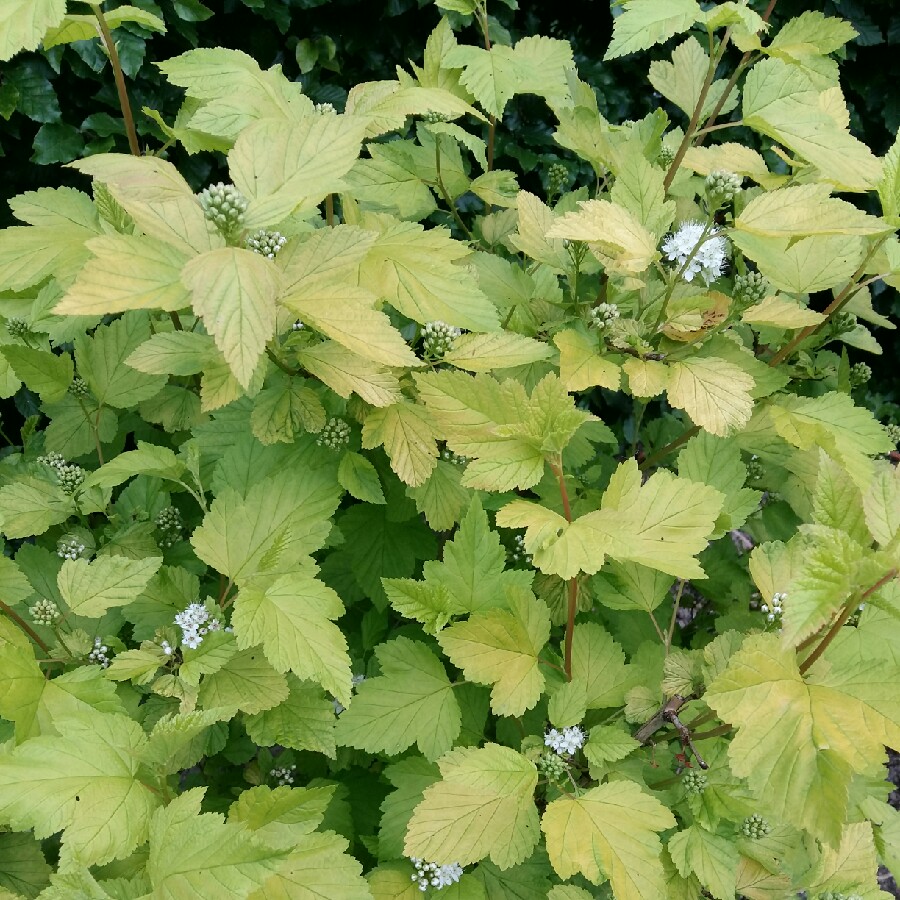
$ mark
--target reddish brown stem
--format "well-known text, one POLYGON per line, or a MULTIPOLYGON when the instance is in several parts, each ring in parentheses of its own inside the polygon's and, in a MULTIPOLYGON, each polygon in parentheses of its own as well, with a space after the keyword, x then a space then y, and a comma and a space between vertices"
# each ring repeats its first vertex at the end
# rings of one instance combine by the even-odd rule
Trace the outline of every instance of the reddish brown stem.
POLYGON ((113 36, 101 8, 98 6, 93 9, 97 19, 103 42, 106 48, 111 64, 130 149, 131 153, 136 156, 141 156, 141 152, 133 116, 128 95, 123 71, 113 36))

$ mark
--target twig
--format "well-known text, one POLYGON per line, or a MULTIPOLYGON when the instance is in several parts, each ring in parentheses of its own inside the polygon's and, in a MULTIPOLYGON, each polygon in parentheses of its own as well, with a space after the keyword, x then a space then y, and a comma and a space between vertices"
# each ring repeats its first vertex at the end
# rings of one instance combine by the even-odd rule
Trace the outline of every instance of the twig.
MULTIPOLYGON (((565 673, 568 681, 572 681, 572 649, 575 617, 577 612, 578 586, 577 577, 572 577, 567 584, 567 617, 565 639, 565 673)), ((556 476, 558 481, 564 514, 567 522, 572 523, 572 513, 562 465, 561 456, 558 459, 549 463, 552 471, 556 476)))
POLYGON ((111 64, 130 149, 131 153, 136 156, 142 156, 133 116, 128 95, 123 71, 113 36, 100 6, 93 6, 94 13, 97 19, 103 42, 106 48, 111 64))
POLYGON ((665 645, 667 656, 670 649, 677 620, 677 614, 679 609, 683 591, 686 581, 682 579, 679 584, 674 603, 672 614, 666 636, 665 645))

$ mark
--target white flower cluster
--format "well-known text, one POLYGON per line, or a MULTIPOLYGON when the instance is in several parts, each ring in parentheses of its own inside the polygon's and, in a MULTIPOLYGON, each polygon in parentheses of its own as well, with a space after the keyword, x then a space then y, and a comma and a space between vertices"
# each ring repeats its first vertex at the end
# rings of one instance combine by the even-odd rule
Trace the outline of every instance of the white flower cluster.
MULTIPOLYGON (((366 676, 362 674, 352 675, 351 682, 351 689, 355 689, 359 684, 366 680, 366 676)), ((346 709, 336 698, 332 698, 333 700, 334 711, 336 716, 338 716, 346 709)))
POLYGON ((771 624, 780 624, 783 613, 783 604, 787 597, 787 593, 775 592, 771 601, 771 606, 765 603, 761 604, 760 610, 766 615, 766 621, 771 624))
POLYGON ((278 231, 269 231, 260 229, 246 239, 246 248, 271 260, 272 260, 287 242, 287 238, 278 231))
POLYGON ((174 652, 172 647, 170 643, 166 640, 162 640, 160 644, 161 649, 167 656, 171 656, 174 652))
POLYGON ((591 324, 600 330, 604 330, 616 319, 620 318, 620 312, 616 304, 602 303, 590 309, 591 324))
POLYGON ((294 331, 298 331, 302 330, 306 327, 303 322, 299 320, 297 320, 292 324, 291 329, 294 331))
POLYGON ((61 615, 60 611, 56 603, 46 598, 41 598, 32 606, 30 611, 33 621, 39 625, 52 626, 61 615))
POLYGON ((68 536, 60 539, 57 543, 57 554, 60 558, 68 560, 75 560, 81 557, 84 553, 86 549, 85 544, 75 536, 68 536))
POLYGON ((55 451, 52 451, 44 455, 37 457, 36 463, 46 465, 54 469, 58 469, 66 465, 66 460, 61 454, 55 451))
POLYGON ((94 641, 93 648, 88 655, 88 660, 99 665, 103 668, 107 668, 110 663, 109 657, 107 655, 108 651, 108 647, 102 643, 100 637, 95 637, 94 641))
POLYGON ((426 359, 438 360, 442 358, 451 347, 454 340, 462 334, 461 329, 439 321, 426 323, 424 328, 423 345, 423 352, 426 359))
POLYGON ((322 115, 336 115, 337 111, 331 102, 320 102, 315 104, 314 109, 317 114, 322 115))
POLYGON ((726 260, 727 243, 725 238, 714 231, 704 237, 706 229, 702 222, 695 221, 686 221, 675 232, 667 237, 662 246, 663 251, 668 259, 680 268, 687 264, 682 276, 689 283, 699 274, 708 286, 723 273, 726 260))
POLYGON ((189 649, 196 649, 202 642, 203 638, 208 632, 221 630, 221 624, 217 618, 210 618, 209 612, 203 604, 197 603, 192 603, 184 610, 175 616, 175 622, 182 630, 182 644, 189 649))
POLYGON ((514 546, 512 550, 508 551, 508 559, 513 563, 523 562, 527 565, 532 565, 533 559, 532 555, 527 553, 525 546, 525 540, 524 535, 519 534, 514 536, 514 546))
POLYGON ((544 744, 561 756, 570 756, 577 752, 584 744, 586 735, 580 726, 569 726, 560 731, 554 728, 550 729, 544 737, 544 744))
POLYGON ((428 862, 416 857, 409 857, 417 872, 411 876, 411 880, 417 882, 420 891, 425 892, 430 887, 441 889, 459 881, 463 873, 463 867, 458 863, 449 864, 440 866, 432 862, 428 862))
POLYGON ((348 444, 351 431, 350 424, 339 418, 334 417, 329 419, 318 436, 316 442, 318 446, 325 446, 334 451, 342 451, 348 444))
POLYGON ((277 786, 288 786, 293 785, 296 769, 296 765, 292 765, 288 767, 277 767, 272 769, 270 773, 271 777, 276 780, 277 786))

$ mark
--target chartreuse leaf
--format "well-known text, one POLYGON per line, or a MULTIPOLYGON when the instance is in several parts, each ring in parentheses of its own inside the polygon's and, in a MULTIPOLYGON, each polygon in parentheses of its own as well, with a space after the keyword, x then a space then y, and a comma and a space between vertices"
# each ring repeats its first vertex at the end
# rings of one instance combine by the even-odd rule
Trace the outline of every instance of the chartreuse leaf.
MULTIPOLYGON (((601 626, 593 623, 576 624, 572 642, 572 680, 564 683, 557 688, 552 698, 559 709, 582 707, 586 709, 602 709, 621 705, 624 701, 624 693, 628 686, 628 677, 624 654, 621 648, 601 626)), ((573 719, 578 722, 582 715, 573 719)))
POLYGON ((453 600, 445 586, 435 582, 416 581, 411 579, 394 579, 382 578, 382 585, 389 602, 394 609, 405 618, 420 622, 427 633, 436 634, 456 615, 464 611, 453 600))
POLYGON ((33 50, 37 48, 47 30, 58 25, 64 17, 66 8, 65 0, 15 0, 4 10, 0 25, 0 60, 8 60, 21 50, 33 50))
POLYGON ((708 687, 704 699, 717 714, 738 729, 728 749, 733 773, 746 778, 763 808, 778 819, 807 830, 833 846, 838 843, 847 807, 848 787, 852 771, 864 771, 880 757, 882 744, 900 738, 900 725, 891 686, 900 674, 897 664, 867 653, 862 635, 840 635, 805 680, 799 672, 794 651, 783 648, 777 635, 749 636, 725 669, 708 687))
POLYGON ((315 433, 320 432, 326 422, 326 412, 317 394, 302 378, 289 376, 280 372, 270 377, 270 385, 256 396, 251 417, 251 429, 255 437, 263 444, 284 443, 293 443, 296 436, 304 431, 315 433))
POLYGON ((186 331, 174 331, 155 334, 133 351, 126 361, 127 365, 142 372, 150 374, 169 374, 181 376, 197 374, 216 361, 218 357, 212 338, 207 335, 186 331))
POLYGON ((219 492, 203 522, 192 534, 191 540, 198 557, 239 585, 261 570, 276 573, 285 571, 322 545, 331 527, 328 518, 339 503, 339 491, 335 483, 322 469, 303 471, 303 477, 270 476, 252 486, 243 498, 237 490, 227 488, 219 492))
POLYGON ((408 489, 408 495, 414 499, 418 511, 423 514, 430 527, 435 531, 448 530, 459 521, 469 501, 470 493, 467 489, 461 486, 461 467, 451 462, 439 460, 437 466, 424 484, 418 487, 408 489))
POLYGON ((247 897, 278 869, 280 862, 286 858, 288 850, 271 846, 256 838, 253 832, 243 823, 228 823, 220 813, 200 813, 200 807, 206 788, 194 788, 178 796, 167 806, 155 812, 149 824, 149 853, 147 871, 153 890, 153 896, 165 900, 205 896, 217 892, 226 892, 228 896, 247 897))
POLYGON ((651 47, 689 29, 703 14, 701 7, 693 0, 630 0, 614 21, 613 37, 604 59, 610 60, 651 47))
POLYGON ((90 562, 83 559, 65 560, 58 576, 58 585, 61 596, 73 614, 89 618, 100 618, 108 609, 124 606, 133 601, 145 588, 162 563, 162 557, 151 557, 143 559, 132 559, 122 556, 101 556, 90 562))
POLYGON ((366 502, 381 505, 386 503, 385 497, 377 471, 372 463, 363 455, 353 452, 346 452, 343 456, 339 465, 338 474, 338 480, 342 487, 355 498, 366 502))
POLYGON ((199 701, 205 709, 227 709, 232 712, 239 710, 251 716, 277 706, 289 697, 288 679, 269 664, 260 648, 252 647, 233 655, 212 673, 204 677, 200 686, 199 701))
MULTIPOLYGON (((622 275, 637 275, 646 270, 657 256, 656 239, 635 214, 627 208, 616 203, 605 200, 588 200, 579 202, 579 211, 568 213, 556 222, 547 233, 547 238, 558 238, 585 242, 597 258, 609 271, 622 275)), ((653 2, 657 0, 637 0, 642 3, 653 2)))
POLYGON ((463 266, 454 263, 470 254, 467 245, 452 239, 444 228, 423 229, 420 224, 403 222, 389 226, 378 238, 368 253, 361 269, 363 282, 402 313, 423 325, 435 320, 477 332, 496 332, 500 325, 498 311, 479 287, 473 274, 463 266))
POLYGON ((862 547, 866 546, 872 541, 866 523, 862 495, 856 484, 849 478, 842 468, 829 458, 824 451, 820 451, 818 472, 813 500, 813 522, 842 532, 862 547))
POLYGON ((229 807, 228 823, 242 823, 255 832, 256 836, 272 844, 290 846, 299 837, 315 830, 323 820, 327 808, 335 792, 334 785, 309 788, 287 787, 270 788, 262 785, 244 790, 238 799, 229 807))
POLYGON ((245 228, 256 229, 276 225, 293 213, 309 214, 326 195, 342 188, 342 180, 358 157, 366 125, 365 120, 348 116, 333 115, 308 118, 301 122, 267 119, 242 131, 228 157, 230 174, 235 185, 250 201, 245 215, 245 228))
POLYGON ((376 407, 388 406, 402 400, 398 376, 387 368, 347 349, 335 341, 325 341, 297 352, 298 362, 311 374, 317 377, 337 394, 347 399, 355 392, 359 397, 376 407))
POLYGON ((371 410, 364 422, 362 436, 362 446, 367 449, 383 446, 390 460, 391 468, 402 481, 412 487, 418 487, 427 481, 437 464, 438 452, 434 428, 423 406, 406 401, 371 410))
POLYGON ((509 610, 500 609, 471 615, 467 621, 455 624, 439 633, 438 641, 452 663, 462 670, 468 680, 492 686, 491 706, 496 715, 519 716, 537 703, 545 684, 544 676, 539 670, 538 656, 550 635, 550 617, 545 603, 526 592, 508 598, 509 610))
POLYGON ((883 547, 895 541, 900 527, 900 469, 886 462, 877 463, 871 483, 863 498, 863 506, 866 525, 873 538, 883 547))
MULTIPOLYGON (((867 895, 878 890, 876 849, 871 824, 866 821, 845 824, 839 843, 836 847, 825 845, 820 859, 809 877, 809 886, 812 891, 861 892, 867 895)), ((879 890, 877 896, 883 893, 879 890)))
POLYGON ((135 156, 111 153, 95 155, 69 164, 74 168, 92 176, 106 186, 113 197, 128 213, 143 233, 171 245, 189 256, 223 246, 224 241, 205 216, 191 188, 172 163, 155 156, 135 156))
POLYGON ((596 336, 584 334, 574 329, 567 329, 557 333, 553 339, 560 352, 560 378, 568 391, 581 391, 596 386, 603 387, 618 391, 621 379, 621 366, 609 358, 600 355, 598 342, 596 336))
MULTIPOLYGON (((150 337, 149 321, 145 313, 131 312, 108 324, 96 328, 90 336, 79 334, 75 340, 75 360, 78 373, 87 383, 98 404, 119 408, 125 408, 156 395, 166 383, 165 377, 148 377, 127 365, 125 361, 133 351, 150 337)), ((75 408, 84 420, 84 414, 76 403, 75 408)))
POLYGON ((600 603, 612 609, 653 611, 663 602, 674 582, 673 577, 642 565, 631 563, 621 563, 611 559, 592 580, 596 595, 600 603))
POLYGON ((463 865, 488 857, 502 869, 518 864, 530 856, 539 838, 539 821, 533 798, 538 775, 534 765, 522 755, 506 747, 490 743, 479 749, 457 748, 439 759, 441 780, 425 788, 423 799, 416 808, 410 821, 403 854, 446 864, 457 862, 463 865))
POLYGON ((423 754, 430 759, 435 759, 451 747, 459 732, 461 724, 460 709, 442 664, 426 645, 401 636, 375 649, 383 675, 361 682, 351 705, 339 718, 336 733, 337 742, 371 752, 400 753, 415 742, 423 754))
POLYGON ((113 488, 132 477, 141 474, 175 481, 179 481, 187 471, 185 464, 167 447, 155 445, 139 441, 137 450, 123 452, 93 472, 84 481, 86 487, 113 488))
POLYGON ((881 204, 883 217, 892 223, 896 223, 900 214, 900 132, 884 159, 882 177, 877 186, 877 190, 881 204))
POLYGON ((277 705, 254 714, 244 716, 244 722, 250 739, 259 746, 271 746, 276 744, 296 750, 307 750, 323 754, 333 759, 337 755, 334 735, 335 717, 334 700, 326 696, 320 685, 301 681, 291 674, 287 674, 289 696, 277 705))
POLYGON ((548 345, 525 336, 504 332, 495 332, 488 334, 466 334, 456 338, 451 349, 443 357, 444 361, 462 369, 473 372, 487 372, 492 370, 530 364, 552 356, 552 350, 548 345))
POLYGON ((82 667, 49 680, 45 678, 35 658, 32 645, 16 627, 0 621, 0 713, 6 720, 15 723, 17 741, 21 742, 41 734, 57 734, 56 723, 74 716, 89 716, 98 711, 102 713, 116 713, 125 711, 115 691, 115 686, 102 677, 100 670, 93 667, 82 667))
POLYGON ((696 875, 702 885, 718 900, 732 900, 736 890, 736 876, 739 857, 738 850, 734 843, 726 838, 695 824, 671 837, 667 845, 668 851, 680 874, 686 879, 691 873, 696 875))
POLYGON ((58 355, 50 352, 20 345, 9 344, 0 346, 0 351, 18 378, 31 390, 41 395, 43 401, 53 403, 63 398, 72 380, 74 368, 71 356, 66 353, 58 355))
POLYGON ((604 784, 588 790, 576 797, 568 796, 557 799, 548 805, 541 823, 552 865, 560 878, 567 879, 580 872, 593 884, 600 884, 607 875, 617 900, 649 900, 665 896, 662 865, 659 858, 661 846, 657 833, 676 826, 675 819, 667 808, 632 781, 619 781, 604 784))
POLYGON ((170 774, 194 765, 206 754, 209 743, 209 727, 227 716, 229 711, 213 710, 195 710, 191 712, 165 715, 156 722, 149 736, 147 745, 142 754, 143 761, 162 774, 170 774))
POLYGON ((39 839, 63 831, 61 858, 63 864, 76 860, 87 865, 100 865, 129 854, 147 839, 149 818, 160 803, 160 797, 138 780, 139 756, 147 741, 139 725, 125 716, 94 712, 56 721, 58 735, 35 737, 0 757, 0 816, 16 830, 32 829, 39 839))
POLYGON ((278 671, 292 670, 299 678, 318 682, 344 704, 349 706, 351 673, 346 641, 340 628, 332 621, 345 613, 343 603, 336 593, 315 577, 315 570, 308 567, 274 578, 257 578, 241 588, 235 603, 232 621, 239 649, 244 649, 260 643, 267 658, 278 671))
POLYGON ((723 359, 695 357, 673 363, 670 368, 667 389, 668 401, 674 406, 685 410, 695 423, 712 434, 724 436, 741 428, 749 421, 753 407, 751 393, 755 381, 739 367, 723 359))
POLYGON ((273 336, 275 328, 275 300, 280 288, 279 273, 271 262, 259 254, 241 248, 222 248, 209 251, 191 260, 182 270, 181 279, 193 294, 193 307, 214 339, 234 375, 243 387, 247 388, 268 340, 273 336))
POLYGON ((56 315, 100 315, 140 309, 160 309, 172 311, 190 306, 190 295, 180 278, 181 269, 189 258, 189 254, 170 244, 152 237, 115 234, 92 238, 86 245, 93 255, 80 271, 77 278, 53 310, 56 315))

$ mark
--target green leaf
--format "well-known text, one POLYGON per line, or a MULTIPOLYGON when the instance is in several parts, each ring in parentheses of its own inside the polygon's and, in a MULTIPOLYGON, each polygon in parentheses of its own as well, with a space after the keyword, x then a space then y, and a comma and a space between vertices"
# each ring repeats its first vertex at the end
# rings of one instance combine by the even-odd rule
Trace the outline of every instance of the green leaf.
POLYGON ((335 710, 333 700, 327 697, 319 685, 301 681, 290 673, 287 677, 289 696, 277 705, 252 715, 244 715, 244 722, 250 739, 260 746, 271 746, 276 744, 296 750, 306 750, 323 754, 333 759, 337 756, 334 732, 335 722, 335 710))
POLYGON ((751 392, 754 386, 754 380, 740 368, 725 360, 712 357, 704 358, 696 357, 671 364, 666 396, 672 405, 685 410, 695 423, 712 434, 724 436, 744 427, 750 419, 753 407, 751 392))
POLYGON ((0 60, 8 60, 21 50, 35 50, 38 46, 47 30, 58 25, 64 17, 66 8, 65 0, 13 0, 3 12, 3 17, 0 21, 0 60))
POLYGON ((633 563, 624 564, 611 559, 592 580, 598 601, 608 608, 620 610, 640 610, 652 613, 666 598, 674 582, 673 577, 648 567, 633 563))
POLYGON ((258 837, 272 844, 293 845, 298 837, 314 831, 322 821, 335 792, 334 786, 327 786, 310 788, 282 787, 273 789, 265 786, 256 786, 243 791, 238 799, 229 808, 228 823, 242 823, 255 832, 258 837))
POLYGON ((900 529, 900 469, 889 464, 878 464, 872 482, 863 499, 865 520, 871 534, 879 544, 886 545, 892 542, 900 529))
POLYGON ((680 874, 686 878, 692 873, 696 875, 702 885, 707 888, 716 900, 732 900, 736 890, 736 877, 739 858, 737 847, 729 840, 698 825, 694 825, 689 828, 679 832, 671 837, 667 845, 668 850, 680 874))
POLYGON ((296 436, 305 431, 316 433, 322 430, 326 422, 326 412, 316 392, 301 378, 288 376, 278 372, 270 380, 270 386, 256 395, 251 419, 251 429, 254 435, 262 444, 293 443, 296 436))
POLYGON ((649 900, 665 896, 662 865, 659 858, 661 846, 657 833, 676 826, 675 819, 667 808, 632 781, 617 781, 592 788, 575 797, 561 797, 548 805, 541 823, 553 867, 560 878, 567 879, 579 872, 596 885, 607 875, 617 900, 649 900))
POLYGON ((496 118, 502 117, 506 105, 513 95, 519 92, 521 70, 513 48, 497 44, 487 50, 472 46, 457 45, 450 49, 442 61, 442 67, 462 69, 461 82, 471 93, 486 112, 496 118))
MULTIPOLYGON (((579 201, 579 210, 565 215, 554 224, 547 233, 547 238, 559 238, 587 243, 590 250, 609 271, 621 275, 637 275, 645 271, 658 256, 655 237, 631 210, 614 202, 603 200, 579 201)), ((641 3, 654 3, 658 0, 637 0, 641 3)))
POLYGON ((438 453, 434 428, 422 406, 405 401, 373 410, 367 416, 363 426, 362 447, 369 450, 383 445, 394 472, 404 483, 414 487, 424 484, 433 472, 437 462, 438 453))
POLYGON ((403 637, 399 637, 375 649, 383 674, 360 683, 351 705, 339 718, 336 733, 337 742, 371 752, 399 753, 415 743, 427 758, 435 759, 448 750, 459 733, 461 723, 460 710, 443 666, 426 645, 403 637))
POLYGON ((69 164, 74 168, 91 176, 107 186, 111 195, 126 211, 145 235, 171 245, 189 256, 223 246, 223 239, 205 217, 199 203, 186 180, 180 175, 173 164, 157 157, 116 154, 99 154, 69 164))
POLYGON ((276 671, 267 661, 259 648, 252 647, 234 655, 218 670, 204 678, 200 686, 199 699, 202 706, 207 709, 223 708, 232 711, 240 710, 250 715, 271 709, 286 700, 289 694, 288 684, 284 675, 276 671))
POLYGON ((447 589, 440 583, 419 582, 409 579, 393 579, 383 578, 382 584, 389 602, 398 613, 405 618, 420 621, 426 633, 437 634, 455 615, 462 611, 453 601, 447 589))
POLYGON ((479 749, 458 748, 443 756, 439 763, 442 779, 425 789, 422 802, 417 806, 410 821, 404 848, 404 855, 423 858, 442 864, 458 863, 465 865, 487 857, 502 869, 518 864, 530 856, 539 838, 539 824, 533 794, 537 781, 537 771, 529 760, 509 748, 490 743, 479 749))
POLYGON ((423 325, 435 320, 477 332, 496 332, 500 325, 497 310, 479 287, 471 271, 455 262, 469 255, 468 246, 452 239, 444 228, 434 228, 427 230, 415 223, 397 223, 383 232, 367 255, 361 270, 362 281, 402 313, 423 325))
POLYGON ((173 331, 155 334, 133 351, 126 361, 127 365, 142 372, 150 374, 170 374, 180 376, 197 374, 216 359, 213 340, 209 336, 187 331, 173 331))
POLYGON ((79 224, 68 223, 34 227, 9 227, 0 231, 0 290, 23 290, 38 284, 51 275, 64 284, 73 279, 90 255, 85 245, 87 240, 96 236, 99 226, 87 227, 79 224))
POLYGON ((343 347, 335 341, 325 341, 297 352, 298 362, 311 374, 317 377, 337 394, 347 399, 355 392, 362 399, 376 407, 388 406, 403 400, 397 375, 388 369, 343 347))
POLYGON ((0 528, 6 538, 12 539, 42 534, 53 526, 66 521, 76 510, 74 499, 63 492, 59 485, 44 479, 31 476, 21 476, 17 481, 0 487, 0 528))
POLYGON ((227 488, 219 493, 202 523, 192 534, 191 540, 198 557, 239 585, 258 572, 265 571, 275 574, 287 570, 322 545, 331 527, 328 518, 334 511, 339 501, 339 492, 333 480, 320 468, 314 472, 305 471, 303 477, 282 478, 271 476, 252 486, 243 498, 236 490, 227 488))
POLYGON ((125 23, 135 23, 148 30, 160 33, 166 33, 165 22, 161 18, 146 10, 131 5, 123 5, 109 11, 106 15, 107 22, 110 28, 116 28, 125 23))
POLYGON ((701 7, 693 0, 631 0, 614 20, 613 37, 604 59, 608 61, 641 50, 647 49, 689 29, 703 14, 701 7))
POLYGON ((42 400, 51 403, 62 399, 71 383, 74 372, 72 357, 66 353, 57 355, 49 352, 19 345, 8 344, 0 347, 0 351, 11 366, 17 377, 27 385, 29 389, 41 395, 42 400))
POLYGON ((761 801, 762 809, 780 820, 804 828, 831 845, 838 842, 847 807, 848 787, 852 770, 862 771, 878 757, 883 740, 889 744, 900 736, 896 709, 889 699, 891 682, 900 675, 894 662, 887 664, 866 649, 863 634, 848 634, 833 642, 821 663, 811 670, 808 682, 800 675, 793 651, 782 648, 778 635, 749 636, 726 668, 708 687, 703 699, 723 719, 738 729, 728 749, 733 773, 746 778, 761 801))
POLYGON ((601 626, 593 623, 576 624, 572 644, 572 680, 561 685, 553 695, 572 693, 583 699, 586 709, 600 709, 618 706, 624 702, 624 692, 630 686, 623 650, 601 626))
POLYGON ((87 382, 98 404, 119 408, 125 408, 156 395, 166 383, 164 376, 149 377, 129 367, 125 361, 133 351, 151 336, 147 315, 133 311, 108 324, 96 328, 90 337, 80 333, 75 340, 75 357, 78 374, 87 382))
POLYGON ((107 488, 115 487, 132 477, 140 474, 175 481, 181 480, 186 472, 186 465, 167 447, 154 445, 138 440, 138 449, 122 453, 90 474, 85 480, 84 484, 86 488, 94 487, 107 488))
POLYGON ((271 847, 256 838, 252 832, 242 824, 226 823, 220 813, 200 813, 200 807, 206 788, 194 788, 180 795, 164 808, 157 810, 149 824, 149 852, 147 872, 153 887, 153 896, 165 900, 176 900, 183 897, 207 895, 211 892, 223 891, 234 897, 247 897, 275 872, 288 851, 271 847))
POLYGON ((278 225, 291 214, 309 215, 327 195, 343 188, 342 178, 356 162, 366 127, 365 121, 354 117, 334 115, 307 118, 300 122, 264 120, 242 131, 228 156, 229 168, 233 183, 250 202, 245 215, 245 227, 250 230, 278 225))
MULTIPOLYGON (((142 756, 145 763, 164 775, 171 774, 195 765, 207 752, 209 741, 209 728, 222 718, 218 710, 201 711, 195 710, 191 712, 165 715, 156 722, 149 736, 147 746, 142 756)), ((117 654, 110 668, 121 658, 123 654, 117 654)))
POLYGON ((232 621, 239 649, 244 649, 259 644, 276 670, 283 672, 291 670, 300 678, 318 682, 346 706, 350 703, 350 662, 343 633, 333 620, 343 615, 344 607, 340 597, 331 589, 314 577, 314 570, 301 569, 271 581, 251 582, 240 590, 235 603, 232 621))
POLYGON ((440 772, 437 765, 418 756, 410 756, 386 766, 384 770, 384 777, 396 788, 383 801, 380 808, 382 813, 379 830, 379 859, 393 859, 403 856, 403 845, 409 821, 426 788, 440 779, 440 772))
POLYGON ((451 349, 443 357, 444 361, 456 367, 472 372, 488 372, 495 369, 501 369, 530 364, 548 358, 552 355, 552 350, 548 345, 524 336, 506 332, 496 332, 488 334, 465 334, 456 338, 451 349))
POLYGON ((480 684, 492 685, 491 706, 495 714, 506 716, 519 716, 536 704, 544 689, 545 679, 539 669, 538 656, 550 636, 550 618, 545 603, 526 593, 509 597, 509 610, 497 610, 474 614, 466 621, 451 626, 438 634, 438 641, 452 663, 462 670, 468 680, 480 684))
POLYGON ((16 830, 33 829, 39 840, 63 830, 61 861, 63 865, 75 860, 86 865, 101 865, 114 859, 127 856, 147 839, 149 818, 160 802, 159 797, 138 780, 139 755, 147 741, 139 725, 123 715, 104 715, 95 713, 57 721, 58 735, 35 737, 0 757, 0 815, 16 830))
POLYGON ((103 556, 89 562, 83 559, 65 560, 58 576, 58 584, 61 595, 74 615, 90 618, 100 618, 108 609, 127 605, 135 599, 145 588, 162 563, 162 556, 136 560, 120 556, 103 556))
POLYGON ((798 52, 801 57, 816 53, 823 55, 834 53, 858 36, 856 29, 848 22, 840 18, 827 16, 818 11, 808 10, 786 22, 772 40, 769 49, 793 54, 798 52))
POLYGON ((278 271, 270 261, 252 251, 235 248, 223 248, 205 253, 187 263, 181 274, 182 281, 193 292, 193 306, 224 356, 231 370, 241 385, 247 390, 266 343, 275 332, 275 300, 280 288, 278 271))
POLYGON ((6 897, 37 896, 49 883, 49 877, 52 871, 46 861, 39 842, 31 834, 10 832, 0 835, 0 888, 10 892, 6 897))
POLYGON ((841 468, 822 451, 820 451, 818 473, 813 501, 813 522, 843 532, 862 547, 868 546, 871 539, 866 523, 862 496, 860 490, 841 468))
POLYGON ((380 505, 386 503, 383 490, 375 467, 367 458, 358 453, 348 451, 343 456, 339 465, 338 474, 338 480, 342 487, 355 498, 366 502, 380 505))

